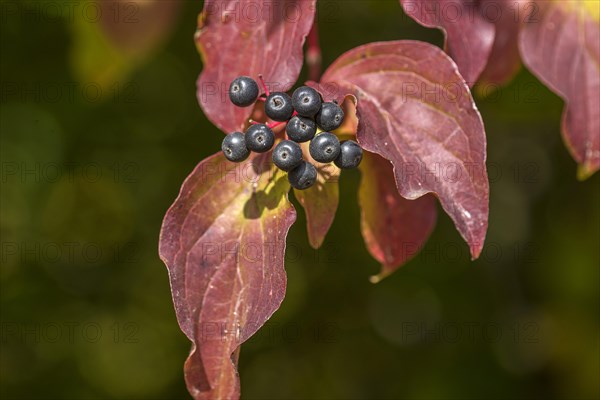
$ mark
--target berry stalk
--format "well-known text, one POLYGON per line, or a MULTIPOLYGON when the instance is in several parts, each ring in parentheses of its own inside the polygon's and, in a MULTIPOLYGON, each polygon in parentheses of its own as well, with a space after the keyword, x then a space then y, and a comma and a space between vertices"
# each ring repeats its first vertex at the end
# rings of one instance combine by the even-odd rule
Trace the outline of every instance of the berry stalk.
POLYGON ((267 96, 268 97, 270 94, 269 90, 264 81, 262 74, 259 74, 259 80, 262 87, 264 91, 265 95, 265 101, 267 96))

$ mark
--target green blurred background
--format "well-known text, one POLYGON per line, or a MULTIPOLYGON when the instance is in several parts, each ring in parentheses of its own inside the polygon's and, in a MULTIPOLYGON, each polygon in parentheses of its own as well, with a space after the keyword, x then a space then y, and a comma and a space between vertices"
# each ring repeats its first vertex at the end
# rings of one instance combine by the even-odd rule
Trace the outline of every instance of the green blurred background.
MULTIPOLYGON (((192 38, 202 1, 160 1, 160 23, 144 23, 154 11, 145 3, 123 2, 110 14, 119 21, 131 20, 124 31, 97 21, 90 1, 1 1, 1 233, 2 237, 0 397, 4 399, 52 398, 71 399, 188 399, 181 368, 191 345, 178 328, 172 304, 166 269, 157 256, 157 240, 162 217, 177 194, 181 182, 197 163, 219 149, 222 133, 208 122, 197 104, 195 81, 202 66, 192 38)), ((443 212, 422 254, 376 286, 367 279, 379 270, 360 238, 356 193, 360 173, 348 172, 342 176, 340 208, 323 248, 315 252, 307 244, 304 214, 294 199, 300 215, 288 238, 287 268, 289 280, 285 302, 269 323, 241 348, 240 367, 243 398, 434 399, 511 398, 567 399, 600 397, 599 284, 600 201, 598 173, 585 182, 576 181, 576 168, 559 135, 562 102, 524 69, 510 85, 487 98, 475 97, 486 124, 491 192, 490 226, 482 258, 471 263, 467 247, 443 212)), ((325 67, 345 50, 376 40, 419 39, 441 45, 442 34, 419 26, 404 16, 397 1, 337 1, 320 1, 319 25, 325 67)))

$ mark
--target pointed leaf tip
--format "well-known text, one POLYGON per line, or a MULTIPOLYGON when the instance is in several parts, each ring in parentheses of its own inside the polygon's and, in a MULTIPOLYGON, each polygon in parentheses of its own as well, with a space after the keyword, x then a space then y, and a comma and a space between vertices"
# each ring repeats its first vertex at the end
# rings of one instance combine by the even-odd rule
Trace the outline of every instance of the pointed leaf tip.
POLYGON ((194 399, 235 399, 239 397, 239 380, 233 356, 242 343, 255 333, 279 307, 285 294, 286 280, 284 257, 287 232, 295 220, 295 210, 286 197, 290 187, 285 177, 273 168, 266 155, 254 156, 243 164, 232 164, 220 153, 203 160, 184 182, 179 195, 165 216, 160 237, 160 255, 169 270, 170 283, 178 321, 183 331, 194 344, 185 366, 186 383, 194 399))

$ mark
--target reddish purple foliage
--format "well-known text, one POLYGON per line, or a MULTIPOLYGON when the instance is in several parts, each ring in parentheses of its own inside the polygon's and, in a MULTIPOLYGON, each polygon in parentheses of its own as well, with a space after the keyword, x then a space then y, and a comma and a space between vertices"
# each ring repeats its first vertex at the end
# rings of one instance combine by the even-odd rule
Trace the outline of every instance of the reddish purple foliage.
POLYGON ((520 37, 520 47, 523 60, 529 69, 552 90, 562 97, 566 103, 563 116, 562 129, 565 142, 575 159, 580 165, 579 176, 583 179, 591 175, 600 168, 600 32, 598 21, 583 6, 573 2, 561 3, 543 2, 536 20, 525 25, 520 37))
POLYGON ((462 75, 470 86, 474 84, 486 65, 494 42, 495 30, 494 25, 482 16, 476 3, 470 0, 458 0, 450 2, 441 0, 400 0, 405 12, 423 26, 442 29, 446 38, 446 48, 457 64, 462 75))
POLYGON ((197 94, 198 100, 206 115, 216 126, 226 133, 241 129, 245 126, 252 111, 252 107, 242 108, 235 107, 229 100, 227 94, 230 83, 239 75, 247 75, 257 80, 260 73, 272 90, 285 91, 291 88, 296 81, 303 63, 302 45, 313 23, 316 4, 316 0, 267 0, 259 2, 255 0, 206 0, 198 21, 198 28, 195 37, 198 49, 203 59, 204 67, 197 83, 197 94))
POLYGON ((231 356, 241 344, 256 332, 279 307, 284 297, 286 277, 283 263, 287 233, 296 216, 294 208, 287 199, 289 185, 283 174, 276 174, 264 155, 251 158, 247 163, 237 165, 229 162, 220 153, 202 161, 184 182, 178 197, 165 216, 160 236, 160 256, 167 266, 178 320, 182 330, 194 344, 185 366, 185 373, 188 389, 195 399, 239 398, 239 380, 236 369, 237 360, 231 356))
POLYGON ((482 120, 468 89, 452 60, 438 48, 429 44, 415 41, 393 41, 367 44, 349 51, 336 60, 323 75, 322 86, 337 87, 337 92, 329 95, 340 100, 348 93, 356 96, 359 121, 357 136, 360 143, 367 150, 378 154, 392 162, 399 191, 406 199, 415 199, 427 193, 435 194, 463 237, 469 244, 473 258, 479 257, 486 234, 488 217, 488 183, 485 163, 486 153, 486 139, 482 120))

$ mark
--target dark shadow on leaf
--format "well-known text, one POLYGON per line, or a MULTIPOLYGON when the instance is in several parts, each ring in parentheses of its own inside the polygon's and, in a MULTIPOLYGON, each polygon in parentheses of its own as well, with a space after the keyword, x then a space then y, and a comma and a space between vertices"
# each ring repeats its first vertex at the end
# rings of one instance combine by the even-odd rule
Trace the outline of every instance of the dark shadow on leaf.
POLYGON ((245 204, 243 210, 245 219, 256 219, 261 218, 265 209, 272 210, 278 207, 288 191, 289 191, 289 185, 285 176, 283 175, 278 178, 269 184, 265 189, 254 192, 252 194, 245 204))
POLYGON ((270 157, 271 153, 270 152, 266 153, 260 154, 250 160, 253 172, 257 175, 260 175, 270 170, 271 165, 269 161, 270 161, 270 157))

